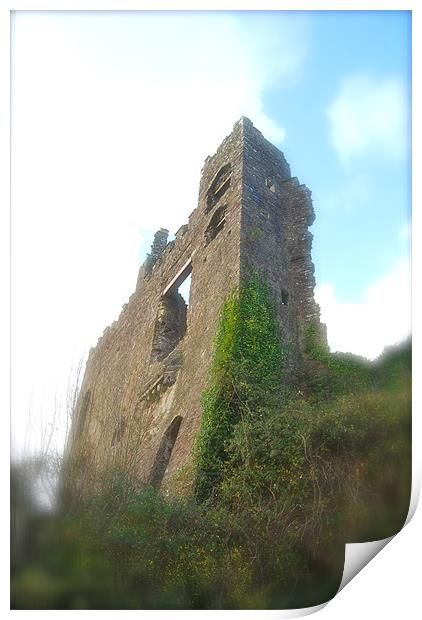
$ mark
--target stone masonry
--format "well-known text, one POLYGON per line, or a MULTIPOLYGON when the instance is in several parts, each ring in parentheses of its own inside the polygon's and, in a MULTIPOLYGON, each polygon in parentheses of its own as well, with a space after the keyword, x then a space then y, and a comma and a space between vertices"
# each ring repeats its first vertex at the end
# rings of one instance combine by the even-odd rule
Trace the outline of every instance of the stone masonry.
POLYGON ((226 296, 254 270, 268 283, 277 309, 281 337, 289 351, 287 375, 289 381, 295 381, 306 360, 304 341, 306 328, 311 321, 318 327, 322 341, 326 338, 313 293, 315 283, 311 255, 312 234, 307 230, 315 218, 309 190, 293 177, 282 152, 266 140, 247 118, 242 117, 212 157, 206 158, 201 175, 198 205, 189 217, 188 223, 180 228, 172 242, 167 243, 168 231, 164 228, 157 232, 149 255, 140 269, 136 289, 116 321, 105 330, 96 347, 90 352, 73 423, 69 454, 78 467, 81 485, 93 482, 100 471, 112 465, 123 469, 140 482, 148 482, 164 489, 171 489, 173 475, 184 465, 189 463, 201 418, 201 394, 206 386, 220 310, 226 296), (191 274, 189 307, 178 291, 179 286, 191 274))

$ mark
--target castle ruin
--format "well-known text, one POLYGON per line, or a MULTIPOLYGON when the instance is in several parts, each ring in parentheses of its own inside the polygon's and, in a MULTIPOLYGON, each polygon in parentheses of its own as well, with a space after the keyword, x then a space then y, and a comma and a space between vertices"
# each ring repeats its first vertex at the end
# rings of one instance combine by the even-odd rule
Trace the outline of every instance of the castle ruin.
POLYGON ((248 118, 242 117, 212 157, 206 158, 201 175, 198 204, 186 223, 176 233, 174 241, 167 242, 168 230, 162 229, 157 232, 149 255, 140 269, 135 291, 123 309, 117 321, 107 328, 95 347, 90 352, 74 418, 70 450, 71 458, 78 460, 81 477, 85 483, 101 469, 111 465, 122 467, 138 480, 165 489, 171 487, 172 476, 189 462, 201 419, 201 394, 206 386, 220 310, 229 293, 253 272, 257 272, 263 281, 267 282, 276 307, 282 342, 288 345, 287 377, 294 382, 306 360, 306 327, 311 323, 317 326, 323 341, 325 336, 314 297, 314 270, 311 258, 312 235, 308 230, 314 219, 310 191, 293 176, 282 152, 265 139, 248 118), (191 285, 188 307, 178 289, 190 275, 191 285))

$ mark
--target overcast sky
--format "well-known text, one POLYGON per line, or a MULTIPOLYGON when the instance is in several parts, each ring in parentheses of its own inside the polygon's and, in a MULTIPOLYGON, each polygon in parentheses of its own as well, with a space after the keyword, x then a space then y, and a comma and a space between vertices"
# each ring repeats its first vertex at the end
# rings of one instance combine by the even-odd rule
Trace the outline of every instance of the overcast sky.
POLYGON ((49 422, 55 401, 60 407, 70 375, 134 291, 138 270, 149 249, 155 230, 164 226, 174 234, 196 206, 200 171, 205 158, 212 154, 240 116, 247 115, 261 132, 284 152, 294 174, 312 190, 315 213, 313 256, 316 268, 317 294, 331 349, 356 353, 374 359, 386 345, 402 340, 410 331, 410 14, 405 12, 214 13, 174 12, 56 12, 16 12, 12 21, 12 294, 13 334, 12 383, 14 443, 21 446, 30 409, 35 436, 42 420, 49 422))

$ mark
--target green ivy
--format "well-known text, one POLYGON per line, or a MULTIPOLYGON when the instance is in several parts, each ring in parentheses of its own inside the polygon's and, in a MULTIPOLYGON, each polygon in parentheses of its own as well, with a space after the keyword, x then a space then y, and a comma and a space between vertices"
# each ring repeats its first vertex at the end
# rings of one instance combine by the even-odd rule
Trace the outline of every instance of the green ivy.
POLYGON ((285 355, 281 345, 275 307, 270 297, 268 287, 255 273, 251 278, 231 293, 222 308, 215 343, 214 357, 210 374, 209 385, 202 396, 203 416, 196 446, 196 456, 195 496, 201 501, 212 498, 224 472, 224 467, 227 460, 227 446, 235 426, 243 416, 262 416, 269 407, 274 407, 280 397, 282 373, 285 355))

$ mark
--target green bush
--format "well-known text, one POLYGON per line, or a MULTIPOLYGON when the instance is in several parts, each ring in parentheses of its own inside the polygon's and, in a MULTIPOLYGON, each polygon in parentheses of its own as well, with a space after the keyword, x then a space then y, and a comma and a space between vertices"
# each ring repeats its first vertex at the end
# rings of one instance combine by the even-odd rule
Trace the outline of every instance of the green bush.
POLYGON ((112 473, 103 479, 98 493, 66 512, 34 517, 30 522, 31 553, 15 567, 12 576, 12 607, 22 609, 205 609, 291 608, 315 605, 334 596, 342 577, 345 543, 385 538, 399 531, 405 519, 409 503, 411 469, 410 344, 389 349, 374 365, 314 348, 310 329, 308 354, 314 355, 326 370, 304 388, 282 387, 284 354, 267 288, 256 277, 230 296, 222 310, 209 386, 204 395, 204 414, 194 458, 195 492, 183 497, 165 497, 152 488, 135 488, 125 474, 112 473))

